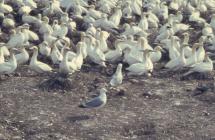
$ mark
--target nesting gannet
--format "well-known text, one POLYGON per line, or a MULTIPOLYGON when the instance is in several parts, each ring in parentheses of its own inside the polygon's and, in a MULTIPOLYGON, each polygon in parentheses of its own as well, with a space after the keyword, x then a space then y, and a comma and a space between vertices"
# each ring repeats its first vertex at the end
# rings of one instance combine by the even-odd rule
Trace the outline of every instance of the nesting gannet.
POLYGON ((90 7, 88 11, 88 14, 93 17, 93 18, 98 19, 102 17, 102 12, 95 10, 95 5, 90 5, 90 7))
POLYGON ((113 86, 117 86, 121 84, 122 84, 123 77, 122 72, 122 66, 124 66, 120 63, 121 64, 118 64, 116 71, 112 77, 111 82, 110 80, 110 85, 113 86))
POLYGON ((13 18, 8 17, 4 17, 3 21, 2 26, 6 28, 14 28, 15 26, 15 22, 13 18))
POLYGON ((107 90, 105 88, 101 88, 99 92, 100 92, 99 96, 92 99, 86 102, 82 103, 80 107, 89 108, 100 108, 104 106, 106 104, 107 100, 107 95, 106 94, 107 90))
POLYGON ((147 37, 148 35, 148 33, 143 30, 139 27, 134 25, 130 25, 126 23, 122 26, 125 28, 125 31, 121 34, 126 36, 129 35, 138 35, 143 37, 147 37))
POLYGON ((52 46, 52 47, 50 55, 51 59, 53 64, 58 64, 63 60, 63 56, 56 45, 56 44, 59 39, 58 39, 54 41, 51 46, 52 46))
POLYGON ((149 56, 149 53, 153 51, 150 50, 145 50, 144 53, 144 60, 146 60, 142 63, 136 63, 131 65, 127 68, 125 69, 129 71, 128 75, 140 75, 154 71, 153 70, 153 64, 149 56))
POLYGON ((162 52, 160 52, 164 50, 163 49, 161 46, 156 46, 153 51, 155 51, 150 53, 150 58, 153 63, 155 63, 159 61, 160 61, 160 60, 162 56, 162 52))
POLYGON ((100 33, 100 39, 99 37, 100 44, 100 48, 102 52, 107 52, 109 49, 105 38, 104 33, 102 30, 100 33))
POLYGON ((166 30, 158 35, 155 40, 155 42, 159 42, 170 37, 172 34, 173 36, 173 32, 174 32, 172 28, 173 27, 167 26, 167 30, 166 30))
POLYGON ((5 43, 0 42, 0 48, 2 52, 3 56, 9 56, 10 54, 10 53, 8 49, 9 48, 7 48, 5 43))
POLYGON ((83 58, 84 60, 82 53, 83 51, 82 50, 84 46, 83 45, 80 41, 76 46, 77 48, 77 54, 75 58, 75 62, 78 70, 80 70, 83 64, 83 58))
POLYGON ((213 29, 210 24, 209 24, 205 22, 204 24, 204 28, 202 30, 202 35, 204 36, 208 36, 213 35, 213 29))
POLYGON ((169 6, 169 9, 173 10, 178 11, 179 7, 178 0, 172 0, 169 6))
POLYGON ((158 28, 159 19, 158 18, 153 12, 151 8, 148 8, 147 15, 147 19, 149 24, 149 28, 158 28))
POLYGON ((213 14, 211 18, 210 24, 214 31, 215 29, 215 14, 213 14))
POLYGON ((94 47, 91 51, 89 51, 88 55, 91 60, 95 63, 100 65, 104 67, 106 67, 105 61, 106 61, 104 53, 100 50, 100 42, 97 40, 96 39, 96 43, 94 47))
POLYGON ((35 25, 36 27, 40 27, 42 25, 41 14, 38 14, 38 17, 32 16, 27 13, 25 13, 22 15, 22 19, 23 23, 26 23, 35 25))
POLYGON ((27 35, 28 37, 29 42, 30 41, 34 41, 39 40, 39 36, 34 32, 29 29, 30 27, 30 25, 29 24, 26 24, 22 25, 23 29, 23 33, 27 35))
POLYGON ((44 41, 40 44, 39 45, 39 50, 40 54, 41 54, 48 57, 49 55, 50 57, 51 49, 51 48, 46 41, 44 41))
POLYGON ((50 1, 50 2, 46 4, 46 6, 43 10, 43 15, 48 16, 57 14, 55 15, 62 15, 63 13, 62 9, 60 7, 59 1, 55 0, 54 0, 50 1))
POLYGON ((26 51, 25 46, 22 46, 20 49, 21 53, 15 55, 16 61, 17 59, 17 64, 19 65, 27 63, 27 62, 29 59, 29 53, 26 51))
POLYGON ((68 28, 66 23, 64 22, 62 22, 57 30, 54 30, 52 34, 53 36, 63 38, 67 35, 68 31, 68 28))
POLYGON ((38 73, 51 72, 52 70, 52 68, 48 65, 44 63, 37 60, 38 52, 38 48, 35 46, 34 46, 30 49, 33 49, 33 55, 30 62, 29 68, 38 73))
POLYGON ((129 2, 126 2, 124 9, 122 11, 122 15, 123 17, 128 19, 132 18, 132 11, 131 6, 129 2))
POLYGON ((172 36, 171 39, 171 46, 168 47, 169 51, 169 58, 172 60, 180 56, 180 52, 178 50, 176 41, 179 40, 174 36, 172 36))
POLYGON ((4 63, 5 61, 4 55, 2 50, 0 45, 0 64, 4 63))
POLYGON ((116 62, 120 60, 123 53, 122 52, 121 45, 120 47, 121 40, 116 40, 115 43, 115 50, 109 50, 106 54, 105 52, 105 57, 107 61, 112 62, 116 62))
POLYGON ((198 62, 202 62, 204 60, 205 56, 204 42, 204 37, 202 36, 199 40, 197 51, 197 60, 198 62))
POLYGON ((148 21, 146 17, 146 14, 143 13, 140 21, 138 24, 138 27, 145 31, 148 30, 149 24, 148 26, 148 21))
POLYGON ((28 13, 28 14, 32 11, 31 7, 23 5, 21 8, 20 7, 18 13, 21 15, 25 14, 23 13, 28 13))
MULTIPOLYGON (((183 40, 182 45, 190 44, 189 43, 189 35, 190 37, 189 33, 183 33, 183 38, 184 36, 183 40)), ((190 57, 192 54, 192 49, 188 46, 190 45, 187 45, 184 49, 185 53, 185 57, 190 57)))
POLYGON ((120 21, 122 16, 122 12, 120 8, 118 7, 117 6, 114 10, 114 12, 109 19, 109 20, 115 24, 117 27, 120 23, 120 21))
POLYGON ((186 59, 186 63, 185 66, 187 67, 192 66, 192 65, 197 63, 197 58, 196 47, 197 49, 199 44, 197 43, 195 43, 192 48, 192 54, 186 59))
POLYGON ((37 8, 37 3, 33 0, 23 0, 23 3, 28 6, 32 8, 33 9, 37 8))
POLYGON ((195 72, 204 73, 213 71, 213 62, 206 53, 205 57, 204 61, 205 59, 205 61, 198 63, 195 64, 191 66, 192 68, 186 73, 182 75, 185 76, 186 76, 190 74, 195 72))
POLYGON ((17 62, 13 52, 13 50, 11 50, 10 53, 10 57, 9 61, 5 62, 0 64, 0 75, 5 74, 10 74, 14 72, 16 70, 17 66, 17 62))
POLYGON ((116 32, 118 31, 115 29, 119 29, 118 28, 113 22, 108 20, 107 16, 108 15, 103 13, 101 18, 96 20, 94 23, 95 28, 96 27, 99 27, 107 31, 116 32))
POLYGON ((180 54, 181 55, 175 58, 170 60, 165 66, 165 68, 167 68, 173 71, 177 70, 185 66, 186 62, 186 59, 184 55, 184 49, 185 45, 180 48, 181 49, 180 54))
POLYGON ((196 10, 193 10, 189 18, 189 21, 199 23, 197 24, 202 24, 206 22, 204 18, 200 17, 200 12, 199 11, 195 9, 196 10))
POLYGON ((69 48, 65 47, 61 49, 63 49, 63 60, 60 62, 59 67, 59 72, 62 74, 71 74, 75 72, 76 68, 75 64, 74 63, 74 59, 76 57, 73 57, 73 59, 70 61, 68 61, 68 58, 69 54, 68 56, 69 52, 68 54, 69 48))
POLYGON ((17 31, 17 33, 15 30, 11 30, 10 40, 7 42, 7 46, 8 48, 12 48, 19 47, 23 45, 25 41, 25 36, 22 31, 21 27, 19 27, 17 31))
POLYGON ((14 10, 13 9, 10 5, 5 4, 5 2, 6 1, 2 0, 0 2, 0 12, 5 13, 10 13, 14 10))
POLYGON ((42 20, 41 27, 40 25, 39 32, 40 34, 51 33, 53 32, 53 30, 51 26, 50 24, 49 26, 49 18, 47 17, 43 17, 42 20))
POLYGON ((139 63, 143 62, 143 55, 140 54, 143 54, 139 51, 132 51, 132 49, 128 47, 129 48, 125 48, 123 51, 124 55, 123 62, 128 63, 130 65, 137 63, 139 63), (139 53, 138 55, 136 54, 139 53))

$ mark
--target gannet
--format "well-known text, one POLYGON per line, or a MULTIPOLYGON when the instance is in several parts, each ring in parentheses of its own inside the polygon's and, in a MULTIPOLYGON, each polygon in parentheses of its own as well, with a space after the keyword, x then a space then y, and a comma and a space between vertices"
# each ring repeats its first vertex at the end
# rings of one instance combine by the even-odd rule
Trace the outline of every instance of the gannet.
POLYGON ((38 73, 51 72, 52 70, 52 68, 48 65, 44 63, 37 60, 38 52, 38 48, 35 46, 31 47, 32 50, 33 48, 33 55, 30 62, 29 68, 38 73))
POLYGON ((121 23, 120 22, 122 16, 122 12, 120 8, 118 7, 117 6, 114 10, 114 13, 110 16, 109 20, 117 26, 121 23))
POLYGON ((178 50, 176 41, 179 40, 174 36, 172 36, 171 39, 171 46, 167 47, 169 48, 169 58, 172 60, 180 56, 180 52, 178 50))
POLYGON ((215 14, 213 14, 210 21, 210 24, 214 31, 215 31, 215 14))
POLYGON ((185 45, 180 48, 181 49, 180 54, 181 55, 175 58, 170 60, 165 66, 165 68, 167 68, 173 71, 177 71, 176 70, 180 69, 186 65, 186 59, 184 55, 184 49, 185 45))
POLYGON ((32 16, 27 13, 25 13, 22 15, 22 19, 23 23, 33 24, 37 27, 40 27, 42 24, 41 17, 39 16, 41 16, 39 13, 38 17, 32 16))
POLYGON ((139 0, 133 0, 135 1, 131 2, 131 8, 133 13, 139 16, 141 16, 142 8, 141 4, 142 5, 141 1, 140 3, 139 0))
POLYGON ((132 18, 132 11, 131 6, 129 2, 126 2, 124 9, 122 11, 122 15, 123 17, 128 19, 132 18))
POLYGON ((53 41, 52 46, 51 44, 52 47, 50 55, 51 59, 53 64, 58 64, 63 60, 63 56, 56 45, 56 44, 59 39, 55 39, 57 40, 53 41))
POLYGON ((142 63, 135 63, 131 65, 127 68, 125 69, 129 71, 128 74, 129 75, 141 75, 147 73, 151 73, 153 70, 153 64, 149 56, 149 53, 153 51, 150 50, 145 50, 144 53, 144 60, 146 60, 142 63))
POLYGON ((169 9, 173 10, 178 11, 179 7, 178 0, 173 0, 170 2, 169 9))
POLYGON ((2 26, 6 28, 15 28, 15 23, 14 19, 6 17, 4 17, 3 21, 2 26))
POLYGON ((2 50, 1 47, 3 46, 0 46, 0 64, 4 63, 5 61, 4 55, 2 50))
POLYGON ((92 99, 88 101, 81 104, 80 107, 87 108, 100 108, 104 106, 106 104, 107 100, 107 95, 106 94, 107 90, 105 88, 101 88, 99 92, 100 92, 99 96, 92 99))
POLYGON ((52 33, 53 31, 52 27, 49 25, 49 18, 45 16, 45 17, 42 18, 42 23, 40 28, 39 29, 39 33, 42 34, 48 33, 52 33))
POLYGON ((99 27, 107 31, 118 32, 115 30, 119 28, 113 23, 113 22, 108 20, 107 18, 107 14, 105 14, 103 13, 100 19, 98 19, 94 22, 94 26, 97 27, 99 27))
POLYGON ((204 73, 213 71, 213 62, 206 53, 205 57, 204 61, 205 59, 205 61, 198 63, 195 64, 191 66, 192 68, 186 73, 182 75, 185 76, 186 76, 190 74, 195 72, 204 73))
POLYGON ((88 11, 88 14, 93 17, 93 18, 98 19, 102 17, 102 12, 95 10, 95 5, 91 5, 88 7, 90 7, 88 11))
POLYGON ((22 46, 20 49, 20 51, 21 53, 15 55, 16 61, 17 59, 17 64, 19 65, 27 63, 27 62, 29 59, 29 53, 26 51, 25 46, 22 46))
POLYGON ((0 75, 5 74, 10 74, 14 72, 16 70, 17 66, 17 62, 13 52, 13 50, 11 50, 10 53, 10 59, 6 62, 0 64, 0 75))
POLYGON ((125 30, 121 35, 126 35, 124 36, 131 35, 138 35, 142 37, 147 37, 148 35, 148 33, 143 30, 139 27, 134 25, 130 25, 126 23, 122 26, 126 29, 125 30))
POLYGON ((197 43, 195 43, 192 48, 192 54, 186 59, 186 63, 185 66, 188 67, 193 65, 197 63, 197 58, 196 47, 197 49, 199 44, 197 43))
POLYGON ((143 13, 140 21, 138 24, 138 27, 145 31, 148 30, 149 24, 148 26, 148 21, 146 17, 146 15, 147 14, 143 13))
POLYGON ((189 18, 189 21, 199 23, 197 24, 202 24, 206 22, 204 18, 200 17, 200 12, 199 11, 195 9, 196 10, 193 10, 189 18))
POLYGON ((51 48, 46 41, 44 41, 40 44, 39 45, 39 51, 41 55, 42 53, 42 55, 47 57, 50 56, 51 50, 51 48))
POLYGON ((161 57, 162 57, 162 55, 161 51, 163 51, 163 48, 160 46, 156 46, 153 51, 153 52, 150 53, 150 58, 152 62, 152 63, 156 63, 156 62, 160 61, 161 57))
POLYGON ((167 25, 167 30, 161 33, 156 37, 155 42, 159 42, 170 37, 172 34, 173 36, 173 31, 172 27, 168 26, 167 25))
POLYGON ((91 51, 89 51, 88 55, 91 60, 95 63, 100 65, 104 67, 106 67, 105 61, 106 61, 104 53, 100 50, 100 42, 97 40, 96 39, 96 43, 94 47, 91 51))
POLYGON ((208 36, 213 35, 213 30, 210 24, 209 24, 205 22, 204 24, 204 28, 202 30, 202 35, 204 36, 208 36))
POLYGON ((153 13, 151 8, 148 8, 147 15, 147 19, 149 24, 149 28, 158 28, 158 26, 159 20, 157 16, 153 13))
POLYGON ((77 66, 74 66, 74 58, 76 57, 73 57, 73 58, 69 63, 68 58, 68 54, 69 48, 65 47, 61 49, 63 49, 63 60, 60 62, 59 67, 59 72, 62 74, 70 74, 74 73, 76 68, 75 67, 77 66))
POLYGON ((22 30, 20 26, 17 30, 17 33, 15 30, 11 30, 10 40, 8 41, 6 45, 7 45, 7 48, 12 48, 19 47, 23 45, 25 41, 25 36, 22 32, 21 30, 22 30))
POLYGON ((18 13, 21 15, 26 14, 24 13, 28 14, 32 11, 31 7, 23 5, 21 8, 20 7, 18 13))
POLYGON ((5 43, 0 42, 0 48, 4 57, 6 57, 10 55, 10 53, 8 49, 9 48, 7 48, 5 43))
POLYGON ((197 62, 202 62, 204 60, 205 56, 205 50, 202 43, 198 43, 197 46, 198 44, 198 48, 196 53, 197 57, 197 62))
POLYGON ((124 55, 123 62, 128 63, 130 65, 137 63, 139 63, 143 62, 143 55, 141 57, 140 54, 142 54, 140 51, 134 51, 132 52, 131 48, 127 47, 129 48, 125 48, 123 51, 124 55), (137 53, 139 53, 138 57, 137 54, 137 53))
POLYGON ((59 29, 53 31, 52 34, 53 36, 63 38, 67 35, 68 31, 68 28, 66 23, 64 22, 63 21, 60 25, 59 29))
POLYGON ((83 46, 82 42, 80 42, 76 45, 77 49, 77 53, 75 58, 75 62, 78 70, 80 70, 83 64, 83 58, 84 60, 82 53, 83 51, 82 50, 84 46, 83 46))
POLYGON ((121 45, 120 47, 121 40, 116 40, 115 43, 115 50, 109 50, 109 51, 105 53, 105 57, 108 62, 116 62, 120 60, 123 53, 122 52, 121 45))
POLYGON ((116 71, 112 77, 111 82, 110 80, 110 85, 115 87, 116 86, 120 86, 118 85, 122 84, 123 77, 122 72, 122 66, 123 66, 120 62, 117 67, 116 71))
POLYGON ((8 13, 7 14, 12 12, 13 10, 13 8, 9 5, 5 4, 4 0, 1 0, 0 3, 0 12, 4 13, 8 13))
POLYGON ((104 33, 102 30, 100 33, 100 39, 99 37, 100 45, 100 50, 105 53, 106 52, 109 50, 107 43, 105 38, 104 33))
POLYGON ((30 27, 30 25, 28 24, 24 24, 23 26, 22 24, 23 29, 23 33, 27 35, 28 37, 28 41, 35 41, 39 40, 39 36, 34 32, 29 29, 30 27))
POLYGON ((189 46, 189 45, 186 44, 189 44, 189 40, 190 36, 189 33, 185 33, 187 32, 183 33, 183 38, 184 36, 183 40, 182 45, 186 45, 186 46, 184 49, 185 53, 185 57, 190 57, 192 54, 192 50, 189 46))

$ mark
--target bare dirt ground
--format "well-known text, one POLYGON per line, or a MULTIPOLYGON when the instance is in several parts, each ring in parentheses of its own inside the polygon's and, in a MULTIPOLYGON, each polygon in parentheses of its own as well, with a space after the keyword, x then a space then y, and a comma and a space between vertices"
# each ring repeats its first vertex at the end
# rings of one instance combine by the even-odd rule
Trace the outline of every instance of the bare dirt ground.
POLYGON ((139 140, 215 140, 215 103, 214 82, 213 78, 208 80, 182 80, 174 73, 168 73, 159 69, 159 73, 155 71, 152 77, 143 76, 136 78, 125 78, 120 90, 110 89, 108 84, 110 77, 104 72, 93 70, 86 70, 73 74, 71 78, 73 85, 70 91, 56 90, 43 91, 37 86, 44 80, 44 76, 36 76, 24 68, 18 71, 22 74, 7 78, 4 78, 0 83, 0 140, 18 140, 22 139, 27 140, 82 140, 132 140, 130 139, 139 140), (97 110, 83 109, 78 107, 79 103, 96 94, 96 87, 106 86, 108 89, 108 101, 105 107, 97 110))

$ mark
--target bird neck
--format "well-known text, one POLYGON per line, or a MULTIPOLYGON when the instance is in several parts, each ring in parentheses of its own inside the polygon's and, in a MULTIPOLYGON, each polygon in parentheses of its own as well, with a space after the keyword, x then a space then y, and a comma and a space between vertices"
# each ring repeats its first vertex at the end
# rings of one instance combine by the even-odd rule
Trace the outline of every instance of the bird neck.
POLYGON ((38 50, 34 50, 33 55, 31 61, 33 62, 37 62, 38 50))
POLYGON ((107 97, 105 92, 104 91, 100 93, 100 98, 101 96, 102 100, 106 101, 107 97))
POLYGON ((10 56, 10 60, 9 60, 12 64, 16 66, 17 64, 17 63, 14 53, 11 53, 10 56))

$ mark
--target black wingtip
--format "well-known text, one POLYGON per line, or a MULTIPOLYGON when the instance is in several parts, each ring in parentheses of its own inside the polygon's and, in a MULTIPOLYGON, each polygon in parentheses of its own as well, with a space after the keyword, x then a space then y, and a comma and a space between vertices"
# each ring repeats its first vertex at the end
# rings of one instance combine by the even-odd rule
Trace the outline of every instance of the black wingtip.
POLYGON ((81 108, 85 108, 87 107, 83 104, 81 104, 77 107, 81 108))

